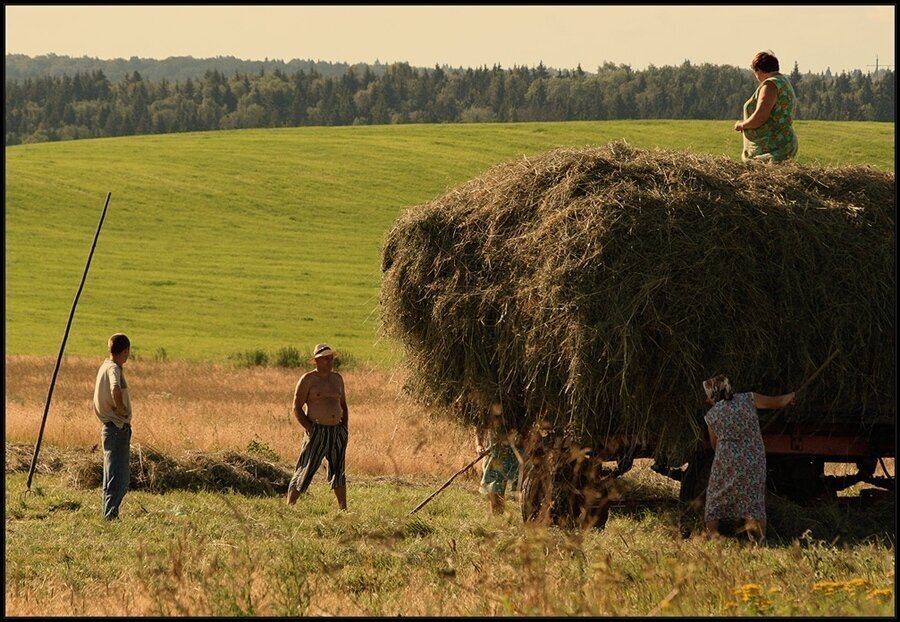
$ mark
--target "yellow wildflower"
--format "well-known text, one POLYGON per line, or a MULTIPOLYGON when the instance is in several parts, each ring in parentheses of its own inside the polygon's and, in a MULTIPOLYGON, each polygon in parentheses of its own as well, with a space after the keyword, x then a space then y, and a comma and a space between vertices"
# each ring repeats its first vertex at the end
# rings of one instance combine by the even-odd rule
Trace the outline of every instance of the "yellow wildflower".
POLYGON ((841 583, 830 581, 820 581, 815 583, 812 587, 812 592, 823 591, 828 594, 832 593, 836 590, 841 588, 844 585, 841 583))
POLYGON ((855 578, 846 582, 844 588, 846 591, 853 592, 859 589, 865 588, 867 585, 867 580, 860 578, 855 578))
POLYGON ((877 598, 881 598, 887 600, 892 597, 893 593, 890 588, 885 588, 883 589, 871 589, 867 594, 867 599, 871 600, 877 598))
POLYGON ((753 583, 748 583, 734 590, 733 593, 741 598, 745 602, 754 597, 762 595, 763 591, 760 585, 753 583))
POLYGON ((749 583, 744 585, 742 589, 748 593, 753 594, 762 594, 762 588, 757 584, 753 583, 749 583))

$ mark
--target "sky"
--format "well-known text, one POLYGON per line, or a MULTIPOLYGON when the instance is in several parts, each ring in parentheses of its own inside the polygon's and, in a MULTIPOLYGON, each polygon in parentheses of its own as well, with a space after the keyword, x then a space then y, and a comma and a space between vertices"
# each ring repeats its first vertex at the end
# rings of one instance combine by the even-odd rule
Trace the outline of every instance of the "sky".
POLYGON ((791 70, 796 61, 801 72, 872 70, 877 58, 880 66, 894 65, 894 5, 799 6, 795 5, 632 6, 538 5, 512 6, 471 5, 365 6, 174 6, 43 6, 5 5, 6 52, 34 56, 50 54, 104 59, 232 56, 243 60, 294 59, 355 63, 407 62, 414 67, 536 66, 541 62, 549 68, 594 70, 607 61, 643 69, 684 63, 747 66, 756 52, 769 49, 779 58, 783 72, 791 70))

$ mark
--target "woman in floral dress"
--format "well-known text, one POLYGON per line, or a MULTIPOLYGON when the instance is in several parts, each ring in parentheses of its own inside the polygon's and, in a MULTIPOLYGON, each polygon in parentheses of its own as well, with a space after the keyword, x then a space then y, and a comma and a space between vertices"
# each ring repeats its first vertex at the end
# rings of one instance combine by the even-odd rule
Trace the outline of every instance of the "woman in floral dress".
POLYGON ((751 67, 759 85, 753 95, 744 104, 743 119, 735 124, 734 129, 743 133, 742 160, 779 162, 795 157, 798 151, 798 140, 792 124, 796 97, 789 78, 780 73, 778 59, 770 51, 758 53, 751 62, 751 67))
POLYGON ((703 386, 708 401, 712 406, 705 416, 712 446, 715 452, 707 489, 705 513, 706 530, 712 535, 718 535, 719 519, 745 519, 745 530, 758 532, 760 539, 765 537, 766 519, 765 500, 766 458, 757 409, 778 409, 794 402, 795 392, 777 396, 769 396, 750 392, 734 394, 729 380, 724 374, 704 381, 703 386))

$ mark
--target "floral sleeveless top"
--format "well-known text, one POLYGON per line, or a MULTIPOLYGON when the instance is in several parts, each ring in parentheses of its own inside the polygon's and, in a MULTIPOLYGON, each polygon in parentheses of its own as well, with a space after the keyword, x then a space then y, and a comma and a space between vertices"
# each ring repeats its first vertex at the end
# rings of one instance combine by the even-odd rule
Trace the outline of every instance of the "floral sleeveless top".
POLYGON ((751 97, 744 103, 743 120, 749 118, 756 108, 762 86, 767 82, 771 82, 777 87, 777 98, 769 118, 760 128, 743 130, 743 143, 742 160, 765 160, 777 162, 794 157, 798 150, 798 141, 792 125, 792 119, 796 98, 795 93, 788 78, 779 73, 762 82, 751 97))

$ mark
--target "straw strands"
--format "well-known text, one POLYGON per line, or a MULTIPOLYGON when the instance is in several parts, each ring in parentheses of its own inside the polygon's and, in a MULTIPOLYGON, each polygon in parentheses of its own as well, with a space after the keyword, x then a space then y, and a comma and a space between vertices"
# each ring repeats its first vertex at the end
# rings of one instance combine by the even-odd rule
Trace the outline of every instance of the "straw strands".
POLYGON ((737 390, 776 394, 797 388, 836 348, 842 353, 817 378, 790 413, 793 418, 826 422, 852 421, 866 426, 895 416, 895 176, 869 167, 772 166, 676 151, 634 149, 619 140, 599 148, 560 149, 498 165, 478 177, 402 214, 385 238, 382 255, 381 319, 384 333, 404 343, 411 371, 408 389, 423 402, 464 423, 487 423, 491 412, 500 413, 506 427, 528 431, 538 420, 576 442, 596 447, 612 435, 625 435, 656 446, 657 455, 683 459, 700 437, 705 406, 700 382, 717 373, 729 374, 737 390))

